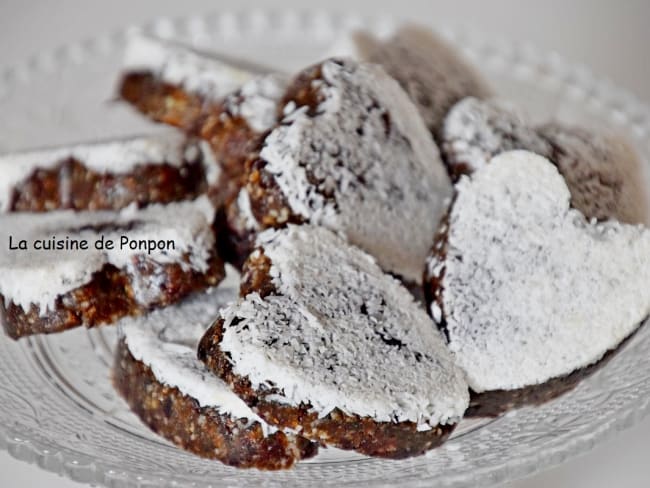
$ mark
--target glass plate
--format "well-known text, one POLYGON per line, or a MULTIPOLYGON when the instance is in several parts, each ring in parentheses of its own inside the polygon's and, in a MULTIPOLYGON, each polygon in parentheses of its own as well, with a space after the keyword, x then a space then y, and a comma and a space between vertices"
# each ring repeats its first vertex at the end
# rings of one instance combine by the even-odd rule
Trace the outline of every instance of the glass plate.
MULTIPOLYGON (((520 409, 496 420, 463 421, 448 443, 424 456, 401 461, 379 460, 330 449, 290 471, 270 473, 230 468, 186 453, 148 431, 128 409, 111 388, 110 368, 115 337, 113 327, 89 331, 78 329, 57 335, 30 338, 15 342, 0 336, 0 445, 18 458, 74 479, 113 487, 172 486, 219 486, 263 483, 284 488, 309 482, 322 485, 453 486, 493 484, 551 466, 589 448, 612 433, 635 423, 650 409, 650 328, 644 327, 607 366, 570 393, 541 407, 520 409)), ((127 30, 39 54, 20 65, 0 73, 0 151, 150 131, 151 126, 111 98, 127 30)), ((554 54, 541 54, 532 47, 455 32, 442 33, 476 63, 499 93, 525 108, 535 119, 550 118, 612 128, 628 135, 645 161, 646 182, 650 175, 650 110, 634 98, 554 54)), ((177 20, 160 20, 142 28, 164 37, 178 38, 237 56, 244 56, 289 70, 321 58, 333 40, 349 27, 362 26, 381 33, 391 27, 391 20, 292 12, 223 14, 177 20)))

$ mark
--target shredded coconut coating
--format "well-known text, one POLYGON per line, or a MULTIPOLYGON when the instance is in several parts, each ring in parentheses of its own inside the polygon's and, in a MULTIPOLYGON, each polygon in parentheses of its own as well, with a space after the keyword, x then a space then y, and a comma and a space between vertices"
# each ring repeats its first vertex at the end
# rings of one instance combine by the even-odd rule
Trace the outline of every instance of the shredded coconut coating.
POLYGON ((288 104, 284 121, 268 135, 260 154, 267 163, 264 169, 272 175, 294 213, 314 224, 322 225, 346 235, 349 241, 375 256, 382 267, 415 282, 421 282, 421 269, 447 197, 451 195, 451 186, 438 152, 414 106, 396 82, 379 66, 351 61, 328 60, 321 65, 322 79, 315 80, 322 100, 313 115, 306 105, 296 109, 288 104))
MULTIPOLYGON (((457 185, 457 196, 450 213, 445 260, 429 262, 429 275, 442 278, 442 308, 450 348, 460 366, 466 371, 470 387, 477 392, 515 389, 543 383, 595 363, 632 333, 650 313, 650 229, 613 222, 602 223, 590 222, 578 211, 570 207, 570 195, 565 182, 555 166, 543 157, 524 151, 510 151, 497 156, 471 177, 463 177, 457 185)), ((441 310, 435 305, 432 314, 440 323, 441 310)))
MULTIPOLYGON (((21 213, 0 215, 0 293, 4 296, 6 305, 13 302, 28 311, 31 304, 39 305, 42 316, 55 305, 56 298, 91 281, 93 273, 100 270, 105 264, 111 264, 118 268, 129 270, 134 266, 133 256, 144 255, 149 259, 160 264, 177 263, 185 269, 191 269, 203 272, 208 269, 208 262, 215 245, 215 237, 211 227, 216 211, 205 195, 194 201, 149 206, 141 210, 132 205, 118 212, 108 211, 90 212, 59 211, 44 213, 21 213), (34 250, 32 245, 35 240, 48 240, 54 236, 60 239, 87 239, 89 244, 87 250, 34 250), (156 249, 151 251, 128 248, 120 249, 120 236, 126 236, 131 240, 174 241, 174 249, 156 249), (94 243, 101 237, 115 242, 114 249, 97 250, 94 243), (15 247, 21 239, 28 241, 28 250, 9 250, 10 235, 15 247), (183 259, 189 254, 189 264, 183 259)), ((148 284, 141 287, 134 281, 134 292, 141 301, 147 302, 148 284)))
POLYGON ((422 431, 438 425, 458 422, 468 404, 468 391, 462 371, 455 366, 441 336, 427 315, 397 280, 383 273, 370 256, 345 242, 342 238, 322 227, 290 225, 287 229, 266 231, 259 236, 258 243, 271 262, 270 274, 277 292, 262 299, 257 292, 250 293, 234 305, 223 310, 224 332, 220 348, 230 356, 235 374, 247 377, 255 389, 271 384, 285 393, 273 399, 291 405, 309 404, 321 418, 337 408, 348 414, 371 417, 379 422, 414 421, 422 431))
POLYGON ((270 74, 253 78, 242 85, 237 92, 227 97, 225 101, 225 107, 232 116, 241 116, 255 132, 262 133, 274 127, 278 121, 278 106, 285 92, 288 83, 286 77, 278 74, 270 74))
POLYGON ((261 228, 253 213, 251 206, 250 197, 245 187, 244 187, 239 190, 236 199, 236 203, 240 219, 240 226, 242 231, 255 232, 260 231, 261 228))
POLYGON ((385 38, 377 38, 368 32, 356 31, 338 42, 330 51, 335 56, 349 56, 360 60, 379 64, 393 77, 397 80, 416 106, 430 131, 437 138, 447 112, 459 100, 468 96, 483 98, 490 96, 491 91, 485 81, 473 67, 462 57, 461 53, 429 29, 406 24, 385 38))
POLYGON ((219 100, 238 89, 242 85, 259 74, 252 70, 243 69, 208 53, 199 51, 183 44, 150 36, 138 35, 130 38, 126 48, 123 65, 123 70, 133 72, 137 71, 150 72, 163 81, 181 87, 187 91, 197 93, 209 100, 219 100))
POLYGON ((452 175, 468 174, 486 165, 492 157, 502 152, 518 149, 527 150, 548 157, 551 153, 551 146, 523 116, 495 99, 482 100, 472 97, 468 97, 455 104, 445 118, 441 136, 441 150, 452 175))
POLYGON ((548 140, 554 149, 552 159, 565 179, 572 195, 572 205, 588 216, 603 220, 610 218, 633 224, 650 224, 649 203, 645 187, 641 163, 635 151, 623 137, 617 135, 568 126, 557 123, 549 123, 539 128, 540 134, 548 140))
POLYGON ((159 134, 107 141, 0 155, 0 172, 3 176, 0 180, 0 212, 8 212, 13 189, 28 178, 38 169, 50 169, 67 160, 74 159, 90 170, 104 174, 126 174, 143 165, 160 165, 164 164, 179 167, 186 163, 201 159, 204 163, 207 178, 215 179, 219 170, 209 148, 203 144, 189 141, 180 133, 173 131, 166 131, 159 134))
POLYGON ((177 388, 184 394, 195 399, 201 407, 213 407, 223 414, 227 414, 239 419, 243 418, 259 422, 268 431, 268 425, 262 420, 217 377, 211 373, 197 357, 196 351, 201 337, 217 317, 221 308, 237 300, 239 288, 239 274, 229 266, 225 280, 216 287, 205 292, 191 296, 179 304, 156 310, 145 316, 124 318, 118 324, 120 336, 124 338, 128 348, 135 359, 144 363, 150 368, 158 381, 166 385, 177 388))

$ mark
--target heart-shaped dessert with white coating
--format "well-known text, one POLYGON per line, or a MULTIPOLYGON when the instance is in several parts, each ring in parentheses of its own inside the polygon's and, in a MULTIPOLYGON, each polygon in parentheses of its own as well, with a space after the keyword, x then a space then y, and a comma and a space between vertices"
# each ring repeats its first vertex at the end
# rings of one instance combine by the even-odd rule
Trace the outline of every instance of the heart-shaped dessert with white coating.
MULTIPOLYGON (((436 147, 411 100, 395 80, 377 65, 345 59, 330 59, 301 71, 292 81, 284 98, 284 119, 265 138, 258 154, 248 159, 244 187, 234 203, 238 208, 232 212, 227 211, 229 232, 245 234, 233 239, 238 243, 252 242, 260 230, 283 227, 290 223, 308 223, 322 226, 344 235, 349 241, 375 257, 382 268, 412 283, 420 283, 422 266, 452 188, 436 147)), ((239 253, 246 255, 253 249, 239 249, 239 253)))
POLYGON ((540 126, 535 125, 522 114, 499 100, 484 100, 468 97, 457 103, 446 116, 440 140, 441 153, 453 181, 457 181, 463 174, 470 174, 488 163, 491 158, 503 152, 513 150, 527 150, 545 157, 554 163, 565 180, 571 194, 571 205, 582 212, 589 219, 607 220, 612 219, 631 224, 650 224, 648 212, 648 195, 645 187, 641 160, 624 136, 605 130, 592 130, 559 122, 550 122, 540 126))
POLYGON ((244 265, 239 301, 221 310, 220 316, 202 338, 199 347, 198 357, 264 420, 281 429, 296 432, 312 441, 373 456, 398 459, 421 454, 443 443, 467 408, 469 395, 463 372, 455 364, 441 336, 425 312, 397 280, 383 272, 370 256, 322 226, 290 225, 284 229, 264 231, 258 238, 258 246, 244 265))
POLYGON ((629 337, 650 314, 650 229, 611 221, 603 223, 587 220, 584 215, 570 206, 570 193, 564 180, 554 165, 545 158, 526 151, 510 151, 497 156, 470 177, 463 177, 457 185, 457 195, 441 228, 425 273, 431 315, 447 336, 449 347, 461 367, 466 371, 470 387, 476 393, 472 407, 477 413, 497 413, 515 405, 544 401, 573 386, 581 375, 629 337))

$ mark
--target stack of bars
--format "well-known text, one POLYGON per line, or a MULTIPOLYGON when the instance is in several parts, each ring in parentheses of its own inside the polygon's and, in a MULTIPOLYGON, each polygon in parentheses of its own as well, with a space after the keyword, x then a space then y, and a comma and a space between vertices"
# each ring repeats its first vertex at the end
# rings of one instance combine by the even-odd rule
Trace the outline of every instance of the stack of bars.
POLYGON ((426 29, 408 24, 381 38, 362 31, 350 33, 332 48, 331 57, 291 75, 232 61, 176 42, 138 35, 128 41, 118 97, 153 122, 173 126, 150 135, 0 156, 0 238, 17 246, 0 257, 0 308, 5 331, 11 338, 116 323, 119 331, 113 375, 114 386, 146 426, 186 450, 240 468, 285 469, 329 446, 393 460, 422 454, 446 441, 463 416, 496 416, 514 408, 546 402, 567 391, 610 359, 650 314, 650 233, 639 159, 621 136, 550 121, 538 125, 495 96, 486 82, 454 49, 426 29))

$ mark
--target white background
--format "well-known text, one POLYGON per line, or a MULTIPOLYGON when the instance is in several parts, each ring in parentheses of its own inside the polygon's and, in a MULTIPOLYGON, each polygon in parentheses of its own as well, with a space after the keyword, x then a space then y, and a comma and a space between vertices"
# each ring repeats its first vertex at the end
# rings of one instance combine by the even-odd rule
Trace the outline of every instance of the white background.
MULTIPOLYGON (((631 91, 646 103, 650 103, 650 0, 543 0, 531 1, 509 0, 472 1, 466 0, 416 1, 330 0, 312 5, 313 9, 372 14, 381 13, 419 20, 441 26, 449 25, 477 29, 490 36, 530 42, 547 51, 557 51, 570 60, 578 61, 588 66, 596 73, 631 91)), ((309 2, 297 0, 255 2, 250 0, 227 1, 209 0, 129 0, 88 1, 80 0, 36 1, 0 0, 0 70, 36 52, 131 24, 138 24, 159 16, 180 16, 205 12, 257 8, 310 8, 309 2)), ((643 423, 598 446, 589 453, 531 478, 506 484, 503 488, 574 487, 597 488, 604 487, 633 488, 650 487, 650 418, 643 423)), ((37 487, 66 488, 83 486, 13 459, 5 452, 0 452, 0 488, 37 487)))

